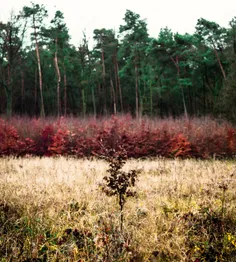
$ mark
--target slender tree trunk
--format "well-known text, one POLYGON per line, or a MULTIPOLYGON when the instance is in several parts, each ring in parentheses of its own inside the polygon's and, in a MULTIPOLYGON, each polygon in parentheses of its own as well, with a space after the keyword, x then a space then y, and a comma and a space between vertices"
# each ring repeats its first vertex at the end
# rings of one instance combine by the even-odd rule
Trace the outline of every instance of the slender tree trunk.
POLYGON ((37 102, 37 95, 38 83, 38 79, 37 75, 38 77, 37 67, 35 70, 35 79, 34 94, 34 113, 36 116, 37 102))
POLYGON ((136 112, 136 118, 140 117, 139 116, 139 93, 138 78, 138 68, 137 61, 135 61, 135 96, 136 112))
POLYGON ((65 66, 63 64, 64 70, 64 78, 63 76, 64 82, 64 116, 67 116, 67 78, 65 66))
POLYGON ((143 98, 144 97, 140 96, 140 100, 139 113, 139 117, 141 118, 143 114, 143 109, 144 105, 143 98))
MULTIPOLYGON (((90 81, 91 89, 92 96, 93 110, 94 118, 96 118, 97 114, 96 103, 94 91, 94 83, 91 79, 90 81)), ((91 74, 91 59, 89 51, 88 54, 87 53, 89 59, 90 71, 91 74)), ((101 90, 98 90, 98 94, 100 91, 101 90)))
POLYGON ((57 115, 59 119, 60 115, 60 110, 61 112, 60 107, 60 88, 61 76, 59 67, 58 63, 57 48, 57 43, 58 39, 55 39, 55 51, 54 62, 57 74, 57 115))
POLYGON ((8 54, 8 71, 7 69, 8 74, 7 87, 5 88, 7 101, 6 111, 8 119, 9 118, 11 118, 12 114, 12 83, 11 66, 11 62, 8 54))
POLYGON ((112 79, 110 78, 111 89, 112 93, 113 103, 113 111, 116 116, 117 111, 116 106, 116 99, 114 87, 112 79))
POLYGON ((36 25, 35 24, 34 18, 33 17, 34 30, 34 34, 35 42, 36 52, 38 68, 39 80, 40 96, 41 101, 40 106, 40 116, 43 118, 45 118, 44 101, 43 96, 43 85, 42 76, 41 65, 40 58, 39 47, 37 39, 36 25))
POLYGON ((204 87, 208 86, 210 91, 212 95, 212 96, 208 98, 207 95, 207 91, 205 87, 204 89, 204 97, 206 109, 206 115, 210 108, 210 110, 212 110, 214 106, 214 102, 215 98, 214 99, 215 94, 214 90, 214 86, 212 86, 209 78, 206 64, 204 62, 204 67, 205 71, 204 69, 205 82, 204 80, 205 84, 204 86, 206 86, 204 87))
POLYGON ((185 100, 184 91, 182 85, 180 85, 181 87, 182 98, 184 109, 184 114, 186 119, 188 119, 188 114, 185 100))
POLYGON ((233 52, 235 56, 236 54, 236 36, 234 33, 233 40, 233 52))
POLYGON ((103 107, 103 111, 105 112, 103 112, 106 116, 107 112, 107 108, 106 93, 106 72, 105 65, 104 50, 102 46, 102 72, 103 88, 103 95, 102 93, 103 99, 103 103, 104 103, 103 107))
POLYGON ((151 80, 149 80, 149 84, 150 96, 150 114, 152 117, 153 113, 153 92, 151 82, 151 80))
POLYGON ((97 86, 98 90, 98 114, 101 115, 103 114, 103 93, 102 93, 103 91, 101 85, 100 81, 99 83, 98 81, 98 88, 97 86))
POLYGON ((121 86, 120 81, 119 72, 119 68, 118 63, 116 58, 116 69, 117 75, 118 85, 119 93, 120 101, 121 109, 121 113, 125 112, 124 111, 123 102, 123 98, 121 86))
POLYGON ((94 117, 95 119, 97 114, 96 109, 96 105, 94 92, 94 88, 92 88, 92 94, 93 108, 94 113, 94 117))
POLYGON ((115 98, 117 106, 119 102, 118 99, 119 101, 118 97, 119 91, 118 86, 118 82, 116 69, 115 60, 115 53, 113 56, 114 73, 115 79, 115 98))
POLYGON ((194 115, 197 116, 199 115, 197 107, 197 100, 196 91, 196 87, 193 83, 193 87, 194 97, 193 95, 194 99, 193 103, 194 109, 194 115))
POLYGON ((7 87, 8 88, 5 88, 6 93, 6 97, 7 101, 6 101, 7 103, 6 108, 7 118, 11 118, 12 114, 12 90, 7 87))
POLYGON ((222 74, 224 78, 225 81, 226 79, 226 74, 223 67, 220 59, 217 51, 214 45, 214 52, 216 57, 221 70, 222 74))
MULTIPOLYGON (((186 105, 184 93, 183 87, 180 83, 181 95, 182 93, 182 99, 184 110, 184 114, 186 119, 188 119, 188 114, 186 105)), ((176 57, 176 61, 172 58, 174 57, 170 57, 177 69, 177 78, 179 82, 180 78, 180 70, 178 62, 178 57, 176 57)))
POLYGON ((23 115, 25 110, 25 104, 24 106, 25 98, 25 94, 24 79, 24 72, 22 68, 22 60, 20 56, 19 60, 20 70, 21 82, 20 80, 21 86, 21 115, 23 115))
POLYGON ((86 105, 85 92, 83 87, 81 91, 82 93, 82 104, 83 116, 85 119, 86 113, 86 105))
POLYGON ((10 100, 12 96, 11 91, 10 89, 9 91, 8 84, 9 83, 5 84, 4 81, 4 80, 0 82, 1 86, 3 86, 5 91, 6 99, 6 114, 9 119, 12 116, 9 113, 11 112, 10 108, 11 110, 10 104, 11 106, 11 102, 10 100))
POLYGON ((139 92, 139 117, 141 118, 143 115, 144 108, 144 104, 146 89, 146 85, 145 80, 143 84, 144 88, 143 92, 142 93, 140 89, 139 92))
POLYGON ((5 86, 6 98, 7 99, 6 112, 7 118, 11 118, 12 114, 12 72, 13 54, 13 48, 12 29, 10 25, 7 29, 6 41, 7 53, 7 63, 8 61, 7 68, 7 85, 5 86))
POLYGON ((222 65, 221 61, 219 57, 219 55, 216 49, 214 42, 212 41, 213 48, 215 55, 217 59, 217 61, 220 67, 222 74, 224 78, 225 81, 226 79, 226 74, 222 65))
POLYGON ((206 114, 206 86, 204 83, 203 90, 203 103, 204 109, 203 107, 204 117, 206 114))
POLYGON ((124 112, 123 105, 123 100, 121 87, 119 73, 119 68, 116 55, 115 53, 114 58, 114 65, 115 69, 114 72, 115 70, 116 81, 118 89, 119 95, 120 104, 121 112, 122 113, 124 112))
POLYGON ((21 114, 24 114, 25 112, 25 84, 24 75, 24 71, 22 69, 22 65, 21 68, 21 114))
POLYGON ((190 116, 191 114, 194 115, 194 109, 192 96, 190 87, 188 84, 188 94, 189 100, 190 112, 190 116))
MULTIPOLYGON (((159 83, 160 81, 160 115, 162 119, 163 117, 163 112, 162 103, 163 105, 162 98, 162 84, 161 77, 159 83)), ((158 101, 158 98, 157 99, 158 101)), ((158 108, 157 109, 158 111, 158 108)))

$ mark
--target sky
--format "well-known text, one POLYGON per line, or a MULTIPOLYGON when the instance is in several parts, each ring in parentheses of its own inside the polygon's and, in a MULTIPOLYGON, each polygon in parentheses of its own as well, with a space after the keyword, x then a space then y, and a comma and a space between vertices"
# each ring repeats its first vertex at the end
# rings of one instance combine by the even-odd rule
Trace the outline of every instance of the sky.
MULTIPOLYGON (((92 42, 93 34, 93 30, 102 28, 119 30, 119 25, 124 24, 123 18, 127 9, 128 9, 140 15, 141 19, 146 19, 149 33, 151 37, 157 37, 161 28, 167 27, 175 33, 177 32, 181 34, 188 33, 193 33, 198 18, 203 18, 215 22, 227 28, 229 22, 236 14, 236 6, 234 0, 215 1, 217 0, 143 0, 67 0, 66 1, 60 0, 34 0, 33 2, 40 4, 44 4, 49 12, 49 17, 52 18, 56 10, 61 10, 64 14, 65 20, 71 36, 71 43, 77 46, 81 43, 84 30, 90 42, 92 42)), ((16 14, 24 6, 30 6, 31 0, 1 0, 0 13, 0 20, 5 22, 10 16, 12 9, 16 14)))

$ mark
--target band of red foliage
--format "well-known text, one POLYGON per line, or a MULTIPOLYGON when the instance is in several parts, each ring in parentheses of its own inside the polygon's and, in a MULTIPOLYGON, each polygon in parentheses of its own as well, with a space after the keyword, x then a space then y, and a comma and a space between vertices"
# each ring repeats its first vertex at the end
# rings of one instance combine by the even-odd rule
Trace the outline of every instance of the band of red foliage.
POLYGON ((198 158, 205 159, 213 157, 228 158, 234 157, 236 153, 236 130, 233 126, 226 122, 220 122, 209 118, 205 119, 192 119, 188 120, 182 119, 167 119, 163 120, 146 118, 141 120, 135 120, 129 115, 122 116, 113 116, 109 118, 97 119, 90 118, 86 120, 73 118, 61 118, 58 120, 26 119, 16 118, 9 121, 0 118, 0 156, 55 156, 59 155, 81 157, 79 158, 103 155, 105 149, 119 150, 121 148, 125 149, 128 157, 136 158, 147 157, 154 157, 158 156, 165 157, 198 158))

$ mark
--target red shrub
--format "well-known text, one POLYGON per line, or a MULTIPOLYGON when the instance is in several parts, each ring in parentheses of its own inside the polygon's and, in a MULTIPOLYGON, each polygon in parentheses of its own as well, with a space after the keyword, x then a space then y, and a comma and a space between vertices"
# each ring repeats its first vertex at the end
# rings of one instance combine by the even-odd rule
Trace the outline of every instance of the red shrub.
POLYGON ((71 155, 75 154, 76 151, 75 146, 75 134, 66 129, 58 129, 56 133, 51 138, 51 143, 48 148, 48 153, 51 155, 71 155))
POLYGON ((36 142, 36 155, 40 155, 41 156, 45 155, 46 156, 50 156, 51 154, 48 149, 51 145, 53 141, 53 138, 52 138, 55 132, 54 129, 53 125, 50 124, 45 127, 44 128, 41 132, 41 133, 36 142))
POLYGON ((184 158, 188 157, 209 158, 213 156, 220 157, 233 157, 236 152, 236 131, 234 127, 226 122, 218 122, 209 118, 185 120, 187 119, 154 119, 144 118, 140 121, 127 115, 96 119, 92 118, 84 119, 73 118, 47 119, 12 118, 10 121, 6 122, 0 118, 0 155, 13 155, 22 156, 27 154, 44 156, 65 155, 73 155, 79 157, 86 157, 103 155, 107 152, 113 152, 121 150, 125 150, 128 156, 133 158, 162 156, 165 157, 179 157, 184 158))
POLYGON ((0 156, 7 155, 16 155, 18 154, 19 146, 19 136, 17 131, 13 126, 6 124, 2 119, 0 122, 0 156))
POLYGON ((169 156, 178 157, 184 157, 184 158, 193 156, 193 153, 195 153, 191 144, 187 139, 187 138, 182 135, 184 134, 178 134, 178 135, 170 140, 168 152, 171 155, 169 156))
POLYGON ((227 134, 227 153, 230 155, 232 155, 236 153, 236 134, 235 130, 231 127, 229 129, 228 127, 227 134))

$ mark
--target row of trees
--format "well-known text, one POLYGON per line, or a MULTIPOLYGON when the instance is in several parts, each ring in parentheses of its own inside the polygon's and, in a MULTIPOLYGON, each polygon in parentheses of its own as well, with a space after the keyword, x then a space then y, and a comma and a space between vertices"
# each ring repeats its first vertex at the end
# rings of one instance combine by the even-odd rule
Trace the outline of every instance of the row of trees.
POLYGON ((195 34, 184 34, 174 33, 168 28, 161 29, 157 38, 149 37, 146 21, 132 11, 127 10, 124 17, 124 24, 120 26, 118 36, 112 29, 94 29, 94 46, 90 51, 85 33, 78 48, 70 44, 70 36, 61 11, 57 11, 49 24, 45 23, 48 13, 45 6, 32 3, 30 7, 26 5, 18 15, 12 15, 7 23, 0 22, 0 114, 6 113, 9 117, 13 114, 18 114, 35 116, 76 114, 85 116, 91 113, 95 116, 130 112, 137 117, 142 115, 159 116, 163 117, 168 115, 177 116, 183 114, 187 117, 193 115, 219 114, 234 119, 236 115, 236 74, 236 18, 232 19, 227 29, 215 23, 202 18, 197 21, 195 34), (31 38, 27 37, 30 32, 31 38))

